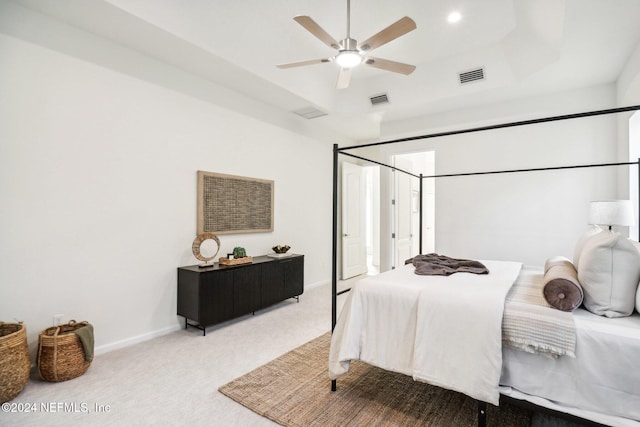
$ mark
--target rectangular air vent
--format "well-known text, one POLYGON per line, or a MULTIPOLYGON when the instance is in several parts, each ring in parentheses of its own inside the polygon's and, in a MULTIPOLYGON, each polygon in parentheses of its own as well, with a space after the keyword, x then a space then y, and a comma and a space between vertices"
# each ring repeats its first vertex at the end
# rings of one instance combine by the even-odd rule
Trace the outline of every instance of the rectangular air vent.
POLYGON ((459 73, 459 78, 460 84, 464 84, 480 80, 484 80, 485 76, 484 72, 484 68, 479 68, 468 71, 459 73))
POLYGON ((311 119, 327 115, 328 114, 314 107, 307 107, 302 109, 294 111, 294 113, 302 117, 307 119, 311 119))
POLYGON ((377 95, 370 97, 370 101, 372 106, 380 105, 382 104, 389 103, 389 99, 387 94, 379 94, 381 95, 377 95))

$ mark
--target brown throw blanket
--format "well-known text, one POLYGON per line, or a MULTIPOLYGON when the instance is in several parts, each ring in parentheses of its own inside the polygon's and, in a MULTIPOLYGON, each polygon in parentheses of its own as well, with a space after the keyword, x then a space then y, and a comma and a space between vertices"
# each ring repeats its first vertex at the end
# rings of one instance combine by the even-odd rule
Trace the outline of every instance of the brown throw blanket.
POLYGON ((411 262, 415 268, 415 274, 422 275, 442 275, 447 276, 459 272, 464 272, 478 274, 488 274, 489 270, 483 264, 478 261, 452 258, 434 253, 423 255, 418 255, 405 263, 411 262))

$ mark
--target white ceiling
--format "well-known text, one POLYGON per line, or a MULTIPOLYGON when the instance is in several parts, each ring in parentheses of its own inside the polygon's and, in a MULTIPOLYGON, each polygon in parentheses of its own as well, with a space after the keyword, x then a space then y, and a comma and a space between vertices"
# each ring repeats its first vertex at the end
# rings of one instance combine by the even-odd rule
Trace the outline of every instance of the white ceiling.
POLYGON ((335 89, 338 67, 334 62, 280 70, 276 64, 331 57, 336 53, 291 19, 297 15, 308 15, 338 41, 346 36, 346 0, 17 0, 16 2, 41 11, 71 24, 106 37, 233 89, 281 111, 290 112, 308 107, 315 107, 328 115, 311 120, 346 138, 358 141, 378 140, 382 125, 421 116, 543 93, 614 82, 640 39, 640 0, 351 0, 351 37, 362 41, 405 15, 416 21, 417 29, 375 50, 373 56, 416 65, 416 71, 408 76, 363 66, 354 69, 349 89, 335 89), (484 66, 486 80, 459 85, 458 73, 484 66), (388 93, 390 104, 373 107, 368 97, 388 93), (463 19, 455 24, 447 23, 447 14, 455 9, 462 13, 463 19))

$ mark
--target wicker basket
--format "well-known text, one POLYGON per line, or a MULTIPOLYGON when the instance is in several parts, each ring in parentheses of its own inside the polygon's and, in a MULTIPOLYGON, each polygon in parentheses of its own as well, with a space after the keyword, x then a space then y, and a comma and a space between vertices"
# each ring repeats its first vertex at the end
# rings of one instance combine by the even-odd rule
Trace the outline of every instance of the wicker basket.
POLYGON ((26 326, 20 323, 8 323, 0 322, 0 404, 13 399, 20 393, 28 381, 30 372, 30 362, 27 341, 26 330, 26 326))
POLYGON ((72 320, 68 323, 48 328, 39 334, 39 344, 37 360, 38 371, 42 379, 51 382, 59 382, 69 380, 80 376, 86 372, 92 362, 85 360, 85 351, 80 339, 73 331, 89 324, 86 322, 76 322, 72 320))

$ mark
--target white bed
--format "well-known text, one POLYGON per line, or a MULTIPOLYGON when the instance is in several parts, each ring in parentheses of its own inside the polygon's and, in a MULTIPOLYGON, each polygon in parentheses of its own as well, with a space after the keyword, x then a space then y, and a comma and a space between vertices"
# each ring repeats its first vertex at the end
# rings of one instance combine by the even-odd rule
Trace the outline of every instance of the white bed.
POLYGON ((360 360, 385 369, 409 375, 415 379, 461 392, 482 401, 496 404, 499 393, 608 425, 640 426, 640 314, 614 319, 594 315, 580 308, 572 313, 576 330, 575 357, 563 356, 556 358, 529 353, 501 345, 501 326, 505 294, 516 280, 530 273, 526 268, 521 274, 521 264, 495 261, 482 261, 492 272, 488 275, 458 273, 447 277, 415 275, 410 265, 361 280, 351 290, 334 329, 329 362, 329 375, 334 380, 348 371, 349 360, 360 360), (435 284, 436 292, 425 293, 425 280, 435 284), (496 305, 494 298, 503 295, 496 305), (496 317, 498 322, 496 339, 496 317))
POLYGON ((573 312, 577 332, 576 357, 562 357, 555 359, 537 356, 507 347, 503 348, 503 367, 500 383, 503 394, 605 424, 620 426, 640 426, 640 315, 636 312, 632 316, 613 319, 595 315, 581 308, 573 312))

